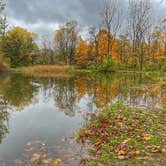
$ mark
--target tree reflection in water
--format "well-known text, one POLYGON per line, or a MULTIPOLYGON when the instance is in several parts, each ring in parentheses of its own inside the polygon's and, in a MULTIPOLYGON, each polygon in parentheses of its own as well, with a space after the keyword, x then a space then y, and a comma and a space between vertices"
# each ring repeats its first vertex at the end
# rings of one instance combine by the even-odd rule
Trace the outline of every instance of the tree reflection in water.
POLYGON ((2 141, 8 132, 8 126, 9 116, 9 112, 7 111, 7 107, 5 101, 3 101, 3 100, 0 96, 0 145, 2 141))
POLYGON ((153 108, 155 107, 166 108, 166 85, 163 83, 160 84, 157 79, 156 81, 151 78, 154 78, 145 75, 125 74, 98 75, 93 76, 79 75, 73 77, 57 78, 37 78, 27 77, 17 74, 12 74, 14 75, 2 76, 0 78, 0 141, 8 131, 7 123, 9 116, 8 110, 11 109, 15 111, 22 110, 27 106, 34 103, 38 103, 40 99, 36 96, 39 96, 41 92, 47 103, 51 98, 54 100, 54 104, 58 109, 62 111, 68 116, 75 116, 76 112, 79 108, 78 104, 83 100, 88 100, 86 104, 86 109, 99 109, 103 107, 107 104, 111 102, 118 102, 120 101, 135 107, 144 107, 153 108))
POLYGON ((19 110, 23 110, 23 108, 33 103, 38 102, 36 96, 42 91, 44 96, 47 101, 52 97, 54 97, 55 104, 59 109, 63 111, 68 115, 74 116, 74 111, 77 107, 77 103, 81 100, 87 96, 89 97, 89 104, 95 104, 97 108, 101 108, 110 102, 122 101, 131 105, 138 106, 154 106, 159 105, 164 108, 166 104, 165 93, 166 89, 164 84, 153 84, 156 82, 150 78, 144 75, 124 74, 101 75, 89 76, 81 75, 73 77, 63 78, 37 78, 25 77, 17 74, 0 78, 0 93, 7 105, 15 108, 19 110))

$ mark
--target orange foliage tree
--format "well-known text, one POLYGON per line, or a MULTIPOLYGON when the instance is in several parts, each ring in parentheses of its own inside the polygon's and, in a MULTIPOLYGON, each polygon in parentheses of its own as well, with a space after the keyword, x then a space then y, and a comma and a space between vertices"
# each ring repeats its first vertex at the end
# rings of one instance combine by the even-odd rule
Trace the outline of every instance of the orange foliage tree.
POLYGON ((78 66, 86 66, 88 62, 87 61, 88 50, 89 48, 88 44, 84 39, 83 41, 82 37, 78 37, 80 38, 78 39, 75 53, 75 61, 78 66))

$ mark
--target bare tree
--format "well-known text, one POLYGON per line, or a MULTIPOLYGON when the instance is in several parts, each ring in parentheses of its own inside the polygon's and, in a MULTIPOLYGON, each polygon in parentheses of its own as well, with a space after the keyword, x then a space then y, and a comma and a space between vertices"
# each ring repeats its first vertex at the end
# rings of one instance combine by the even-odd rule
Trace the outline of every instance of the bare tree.
POLYGON ((43 35, 45 36, 42 36, 42 54, 43 62, 46 64, 53 64, 54 62, 54 56, 52 47, 52 43, 48 36, 47 35, 43 35))
POLYGON ((100 25, 99 27, 92 26, 94 27, 91 27, 89 31, 90 39, 90 43, 92 43, 95 51, 94 53, 95 59, 95 63, 97 66, 98 62, 99 48, 99 39, 98 34, 101 28, 100 29, 100 25))
POLYGON ((57 51, 62 58, 65 63, 70 65, 74 63, 75 50, 78 36, 78 26, 77 22, 72 20, 72 21, 67 22, 64 26, 60 27, 55 33, 54 41, 54 45, 57 51))
POLYGON ((122 15, 122 10, 120 9, 120 5, 119 0, 104 0, 104 8, 102 14, 103 19, 103 23, 106 29, 107 29, 108 37, 108 42, 107 59, 107 63, 110 57, 111 59, 112 55, 112 47, 114 43, 118 32, 119 32, 121 25, 121 19, 120 19, 122 15))
POLYGON ((139 66, 139 68, 141 71, 143 67, 144 57, 144 51, 143 46, 146 40, 148 33, 149 35, 149 30, 152 24, 151 23, 151 4, 150 0, 129 0, 129 32, 132 43, 132 52, 134 60, 135 66, 134 64, 135 68, 138 62, 139 66))
POLYGON ((6 34, 6 30, 8 26, 8 24, 6 16, 4 15, 4 11, 6 7, 6 4, 2 1, 4 0, 0 0, 0 38, 3 39, 4 39, 6 34))

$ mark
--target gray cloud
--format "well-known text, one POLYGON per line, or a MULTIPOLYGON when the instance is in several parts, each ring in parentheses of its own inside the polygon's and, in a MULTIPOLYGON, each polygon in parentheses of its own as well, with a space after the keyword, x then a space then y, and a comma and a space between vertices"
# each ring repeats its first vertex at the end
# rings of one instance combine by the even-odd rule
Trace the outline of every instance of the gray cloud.
MULTIPOLYGON (((76 20, 80 23, 79 24, 87 26, 95 24, 99 22, 100 20, 100 13, 102 6, 102 4, 103 0, 6 0, 7 5, 7 9, 6 13, 9 20, 9 23, 13 26, 17 25, 22 26, 29 29, 30 30, 37 32, 41 34, 50 33, 60 24, 72 19, 76 20)), ((161 5, 160 6, 158 5, 157 14, 160 18, 166 16, 166 0, 161 0, 163 1, 161 5)), ((126 0, 121 0, 121 4, 125 6, 126 2, 126 0)), ((153 3, 159 4, 159 0, 152 0, 155 2, 153 3)))
POLYGON ((70 19, 74 19, 79 21, 81 23, 87 23, 89 24, 96 21, 97 15, 99 16, 98 12, 100 9, 102 0, 39 0, 11 0, 7 0, 7 4, 8 8, 7 10, 8 14, 9 17, 13 17, 18 19, 19 20, 23 20, 28 23, 34 23, 37 21, 42 21, 47 23, 54 22, 62 23, 70 19))

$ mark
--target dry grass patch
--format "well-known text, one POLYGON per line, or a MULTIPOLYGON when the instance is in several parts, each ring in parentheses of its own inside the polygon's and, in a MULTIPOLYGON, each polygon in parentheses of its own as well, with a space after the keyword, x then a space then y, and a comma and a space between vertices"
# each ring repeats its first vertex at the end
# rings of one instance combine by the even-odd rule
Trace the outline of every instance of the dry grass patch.
POLYGON ((35 65, 37 66, 24 67, 18 68, 16 71, 21 73, 33 76, 44 77, 66 77, 70 75, 70 73, 71 67, 69 66, 63 66, 47 65, 35 65))

